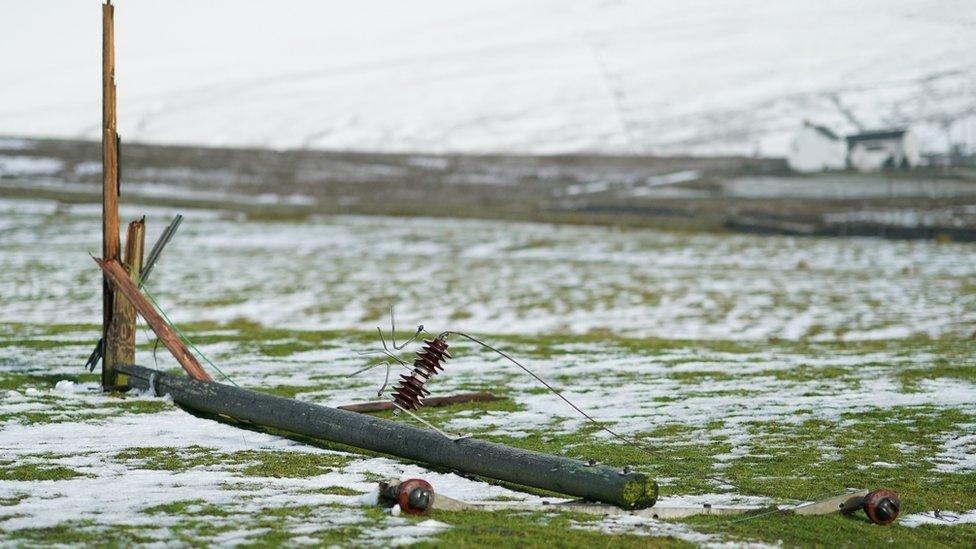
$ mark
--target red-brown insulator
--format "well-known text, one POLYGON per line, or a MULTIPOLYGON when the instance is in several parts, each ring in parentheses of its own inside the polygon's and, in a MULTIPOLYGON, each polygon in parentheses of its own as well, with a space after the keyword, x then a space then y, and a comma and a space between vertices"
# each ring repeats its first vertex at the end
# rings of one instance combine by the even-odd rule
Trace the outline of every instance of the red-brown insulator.
POLYGON ((444 339, 439 337, 432 340, 425 340, 423 345, 416 355, 413 365, 413 371, 408 375, 401 375, 401 381, 393 390, 393 402, 402 408, 409 410, 415 410, 423 406, 423 398, 431 393, 423 385, 433 376, 444 370, 444 362, 452 357, 447 350, 448 345, 444 339))

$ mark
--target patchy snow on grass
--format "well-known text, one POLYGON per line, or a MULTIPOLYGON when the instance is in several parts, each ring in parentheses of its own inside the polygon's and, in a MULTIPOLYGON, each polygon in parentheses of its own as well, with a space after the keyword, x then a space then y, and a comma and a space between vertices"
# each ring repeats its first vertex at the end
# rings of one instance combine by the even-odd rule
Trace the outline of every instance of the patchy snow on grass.
MULTIPOLYGON (((365 540, 382 546, 402 546, 416 543, 452 527, 448 524, 431 519, 412 523, 404 519, 395 519, 387 521, 387 525, 370 530, 365 540)), ((396 513, 392 515, 396 517, 400 513, 396 513)))
MULTIPOLYGON (((971 332, 976 251, 962 245, 858 239, 836 240, 676 234, 522 223, 391 218, 319 217, 307 223, 239 221, 213 210, 192 210, 150 280, 149 288, 177 322, 250 320, 271 328, 387 329, 389 306, 396 304, 402 337, 420 322, 430 331, 477 328, 487 341, 511 353, 597 419, 619 432, 675 450, 708 443, 717 447, 709 465, 716 475, 773 451, 762 426, 794 429, 812 419, 844 429, 853 413, 893 409, 976 416, 976 385, 965 379, 934 375, 947 356, 951 367, 972 365, 971 354, 943 355, 936 342, 831 344, 824 341, 925 334, 953 338, 971 332), (732 341, 667 343, 654 341, 506 337, 549 332, 732 341), (755 342, 773 336, 803 343, 755 342)), ((99 273, 84 251, 98 251, 99 208, 37 200, 0 200, 4 224, 0 245, 0 376, 23 376, 32 382, 0 393, 0 461, 50 469, 55 480, 5 480, 0 486, 0 541, 21 531, 71 523, 84 508, 94 527, 141 526, 159 543, 171 542, 191 513, 212 504, 227 514, 206 518, 220 530, 198 538, 225 546, 257 541, 269 531, 258 519, 272 510, 309 508, 308 515, 282 519, 294 532, 293 543, 310 543, 343 525, 365 525, 357 544, 392 545, 435 539, 445 525, 368 512, 379 478, 426 477, 439 493, 461 500, 542 502, 541 497, 386 458, 357 456, 198 418, 147 395, 103 396, 94 382, 77 379, 99 331, 49 325, 100 321, 99 273), (243 474, 256 458, 244 452, 336 458, 340 463, 300 478, 243 474), (174 452, 175 460, 208 455, 188 468, 124 456, 147 447, 174 452), (190 511, 157 511, 183 502, 190 511)), ((305 401, 335 405, 373 400, 385 374, 381 366, 350 379, 349 375, 380 355, 359 355, 381 347, 355 334, 322 336, 269 330, 267 339, 255 340, 245 322, 191 332, 202 351, 243 387, 280 391, 305 401)), ((423 409, 420 415, 446 429, 515 437, 577 434, 588 422, 530 377, 491 352, 456 337, 449 339, 454 357, 428 387, 437 395, 482 389, 506 396, 497 409, 423 409)), ((971 419, 957 431, 929 433, 930 441, 902 441, 896 448, 939 475, 967 474, 976 468, 971 419)), ((701 545, 724 543, 721 537, 678 525, 619 516, 576 526, 604 532, 670 535, 701 545)), ((776 504, 772 499, 746 497, 718 482, 704 494, 666 494, 661 504, 776 504)), ((166 370, 179 367, 165 351, 150 355, 147 335, 139 329, 137 362, 166 370)), ((162 207, 149 212, 149 241, 161 230, 175 210, 162 207)), ((815 450, 825 465, 838 458, 838 443, 827 439, 815 450)), ((895 471, 901 463, 889 454, 858 464, 895 471)), ((144 208, 123 208, 123 217, 136 217, 144 208)), ((674 474, 661 485, 684 482, 674 474)))
POLYGON ((641 536, 669 536, 705 548, 734 547, 746 547, 758 549, 764 549, 780 546, 768 544, 740 542, 731 543, 725 541, 718 535, 698 532, 685 525, 632 515, 614 515, 595 522, 576 522, 572 527, 579 529, 597 531, 607 534, 625 534, 641 536))
POLYGON ((62 380, 57 382, 55 386, 55 390, 64 393, 74 393, 89 390, 84 386, 68 380, 62 380))
MULTIPOLYGON (((218 507, 230 515, 207 520, 230 530, 200 537, 227 546, 256 540, 268 530, 251 522, 268 509, 308 505, 316 511, 289 524, 308 529, 294 532, 303 541, 343 525, 369 525, 357 544, 398 545, 434 538, 446 528, 440 523, 406 522, 404 517, 367 518, 362 507, 375 504, 375 479, 423 477, 441 494, 467 501, 517 500, 540 504, 543 498, 385 458, 368 458, 332 451, 199 418, 169 406, 155 413, 128 414, 116 408, 83 420, 70 417, 120 400, 97 392, 95 384, 61 381, 48 388, 6 392, 0 403, 0 416, 20 412, 25 405, 60 413, 54 422, 29 424, 13 419, 0 424, 0 455, 23 464, 67 468, 79 476, 49 481, 8 481, 0 484, 0 499, 16 502, 0 508, 0 530, 6 532, 54 526, 77 519, 77 509, 86 508, 93 524, 142 526, 162 543, 171 539, 187 515, 131 512, 195 499, 218 507), (307 453, 348 458, 349 462, 308 478, 275 478, 241 474, 247 463, 223 463, 220 458, 185 470, 159 470, 150 462, 118 459, 122 452, 145 447, 172 449, 187 457, 202 449, 222 456, 243 451, 307 453), (326 489, 337 486, 354 491, 356 495, 331 495, 326 489)), ((898 355, 881 352, 828 354, 760 351, 734 353, 684 347, 649 354, 625 350, 612 344, 578 343, 558 346, 551 356, 533 357, 531 348, 492 339, 546 378, 574 380, 565 393, 600 420, 629 435, 676 423, 701 429, 720 419, 723 426, 707 433, 746 450, 715 456, 717 465, 757 454, 747 427, 758 421, 784 425, 813 416, 837 420, 844 411, 911 406, 932 407, 976 414, 971 397, 976 387, 956 380, 920 380, 911 392, 902 392, 893 377, 898 371, 926 364, 932 359, 925 353, 898 355), (808 374, 792 380, 790 374, 840 368, 848 373, 840 381, 808 374), (688 374, 704 374, 701 379, 680 377, 688 374)), ((453 428, 461 425, 494 433, 575 432, 584 421, 528 377, 468 343, 452 342, 453 359, 447 372, 431 383, 437 393, 451 393, 472 382, 504 387, 518 408, 515 412, 458 413, 437 419, 434 409, 420 413, 453 428)), ((317 402, 342 403, 371 399, 379 378, 348 381, 345 376, 361 365, 363 357, 351 352, 362 344, 337 338, 321 348, 265 358, 247 342, 216 342, 204 346, 236 380, 247 386, 268 387, 279 381, 310 388, 302 397, 317 402)), ((672 536, 704 546, 724 544, 721 536, 701 533, 683 525, 625 516, 578 523, 575 527, 613 534, 672 536)), ((0 357, 4 372, 43 372, 77 368, 89 345, 37 349, 29 367, 0 357), (65 357, 73 353, 77 360, 65 366, 65 357)), ((766 505, 771 499, 738 495, 730 493, 664 496, 660 505, 766 505)), ((700 443, 677 435, 661 442, 667 446, 700 443)), ((153 402, 159 399, 137 395, 124 399, 153 402)), ((295 344, 292 337, 263 342, 295 344)), ((140 349, 141 363, 149 355, 140 349)), ((968 452, 961 446, 952 455, 968 452)))
MULTIPOLYGON (((259 516, 262 508, 292 505, 324 506, 337 504, 342 507, 326 507, 313 521, 322 529, 366 520, 361 510, 363 496, 332 495, 315 491, 339 486, 365 494, 375 491, 374 475, 384 478, 424 477, 435 484, 439 493, 468 500, 499 498, 542 501, 537 497, 445 473, 434 473, 425 469, 384 458, 368 458, 321 449, 276 436, 249 431, 193 416, 175 408, 154 414, 124 414, 95 421, 30 424, 9 421, 0 426, 0 456, 18 463, 68 468, 78 476, 56 481, 5 481, 0 484, 0 499, 19 498, 17 503, 0 507, 0 531, 50 527, 79 519, 78 509, 86 509, 84 518, 100 523, 144 526, 162 542, 169 538, 180 517, 141 514, 139 510, 195 499, 219 506, 236 518, 225 519, 246 525, 248 516, 259 516), (182 471, 159 470, 151 463, 145 468, 117 457, 128 449, 148 447, 192 452, 204 449, 224 454, 243 451, 282 451, 343 456, 352 459, 347 466, 338 466, 331 472, 304 478, 271 478, 240 475, 240 465, 215 463, 182 471)), ((444 530, 446 525, 431 521, 411 525, 392 517, 370 531, 361 542, 369 544, 397 545, 415 542, 444 530)), ((116 400, 103 394, 54 390, 37 395, 43 397, 57 396, 79 404, 102 404, 116 400)), ((246 529, 240 532, 223 533, 211 540, 220 544, 259 535, 260 530, 246 529)), ((0 403, 0 414, 16 413, 24 396, 18 393, 0 403)))
POLYGON ((24 139, 10 138, 3 137, 5 138, 0 138, 0 150, 24 150, 32 148, 34 146, 32 142, 24 139))
POLYGON ((961 426, 965 429, 961 432, 948 434, 943 443, 943 451, 931 460, 936 464, 936 470, 951 473, 966 473, 976 471, 976 424, 961 426))
MULTIPOLYGON (((913 197, 944 198, 971 197, 976 196, 976 185, 971 182, 942 179, 926 179, 922 178, 902 179, 890 178, 882 182, 862 177, 840 174, 820 176, 813 178, 796 178, 761 176, 751 176, 721 182, 724 194, 731 198, 771 199, 782 198, 801 198, 846 200, 913 197)), ((838 213, 826 218, 831 221, 876 221, 891 222, 887 219, 871 219, 846 213, 838 213)))
POLYGON ((56 173, 62 168, 63 162, 57 159, 45 157, 21 156, 10 156, 0 155, 0 177, 8 176, 37 175, 44 175, 56 173))
POLYGON ((935 511, 911 514, 900 518, 899 523, 900 525, 913 528, 924 525, 952 526, 976 523, 976 510, 971 510, 963 512, 941 511, 935 512, 935 511))
POLYGON ((965 205, 936 210, 902 209, 877 209, 834 213, 825 215, 824 220, 829 223, 865 222, 907 227, 935 226, 946 227, 962 227, 973 224, 976 220, 976 205, 965 205))
MULTIPOLYGON (((827 340, 868 339, 972 332, 970 311, 976 309, 976 295, 966 289, 976 270, 976 250, 966 245, 857 239, 833 239, 675 234, 524 223, 392 218, 320 217, 310 222, 240 222, 209 210, 191 210, 173 244, 167 248, 148 286, 175 321, 248 319, 273 327, 307 329, 370 329, 386 320, 389 306, 396 304, 404 322, 488 333, 609 333, 639 337, 757 340, 769 338, 827 340)), ((0 210, 6 225, 0 245, 0 260, 6 269, 0 290, 5 299, 0 321, 37 322, 99 318, 100 299, 90 286, 97 267, 85 260, 85 251, 97 253, 100 217, 96 206, 57 207, 53 202, 2 200, 0 210)), ((149 242, 160 233, 173 209, 149 209, 149 242)), ((123 217, 134 217, 141 209, 123 208, 123 217)))

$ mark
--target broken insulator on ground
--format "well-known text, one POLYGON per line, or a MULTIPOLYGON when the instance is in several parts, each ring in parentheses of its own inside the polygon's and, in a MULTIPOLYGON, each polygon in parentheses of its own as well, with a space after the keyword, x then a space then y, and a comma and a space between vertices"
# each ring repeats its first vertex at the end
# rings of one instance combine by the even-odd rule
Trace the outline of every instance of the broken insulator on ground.
POLYGON ((895 491, 887 489, 878 489, 867 494, 862 501, 862 506, 871 522, 880 525, 886 525, 892 523, 897 518, 900 513, 901 503, 899 496, 895 491))
POLYGON ((396 405, 407 410, 415 410, 424 405, 422 399, 431 393, 423 386, 431 377, 444 370, 443 363, 452 357, 447 350, 448 344, 441 336, 432 340, 425 340, 424 344, 418 352, 413 364, 413 371, 409 374, 402 374, 400 383, 393 389, 393 400, 396 405))
POLYGON ((378 502, 385 507, 392 507, 399 504, 401 512, 417 515, 426 514, 433 504, 435 499, 434 490, 430 483, 422 479, 415 478, 401 481, 393 479, 379 483, 379 495, 378 502))

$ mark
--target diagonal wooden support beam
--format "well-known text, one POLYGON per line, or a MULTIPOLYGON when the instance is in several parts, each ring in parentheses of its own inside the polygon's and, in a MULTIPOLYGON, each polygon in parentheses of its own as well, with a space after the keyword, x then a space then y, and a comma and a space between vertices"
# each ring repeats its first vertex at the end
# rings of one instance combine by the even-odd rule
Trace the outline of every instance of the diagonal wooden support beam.
POLYGON ((113 259, 105 260, 93 258, 113 287, 129 301, 183 368, 192 378, 204 382, 213 382, 213 378, 206 372, 169 324, 156 310, 131 279, 129 274, 119 262, 113 259))

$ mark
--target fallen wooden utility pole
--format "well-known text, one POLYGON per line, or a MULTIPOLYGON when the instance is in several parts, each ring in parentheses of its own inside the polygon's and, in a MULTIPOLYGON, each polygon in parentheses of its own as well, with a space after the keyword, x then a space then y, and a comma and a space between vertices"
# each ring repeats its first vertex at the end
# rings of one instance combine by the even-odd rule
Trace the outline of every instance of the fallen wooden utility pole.
MULTIPOLYGON (((424 399, 424 407, 433 407, 472 402, 488 402, 500 399, 491 393, 483 392, 477 393, 465 393, 442 397, 428 397, 424 399)), ((360 413, 365 413, 394 410, 394 406, 392 401, 377 401, 337 406, 338 409, 360 413)))
POLYGON ((115 260, 104 260, 93 258, 113 286, 133 305, 135 309, 144 319, 165 346, 188 374, 196 380, 209 383, 214 380, 202 367, 172 328, 140 291, 136 283, 131 280, 130 276, 119 262, 115 260))
POLYGON ((526 450, 470 438, 453 440, 435 432, 384 419, 238 388, 218 383, 204 383, 182 376, 178 376, 135 365, 124 365, 117 369, 128 376, 130 387, 170 395, 175 403, 189 409, 209 414, 225 416, 268 427, 468 473, 633 509, 647 508, 655 504, 659 485, 646 475, 601 465, 589 465, 583 461, 526 450))

